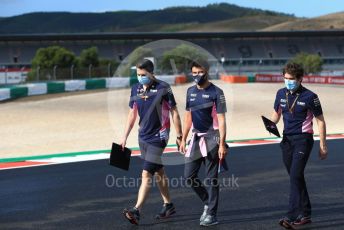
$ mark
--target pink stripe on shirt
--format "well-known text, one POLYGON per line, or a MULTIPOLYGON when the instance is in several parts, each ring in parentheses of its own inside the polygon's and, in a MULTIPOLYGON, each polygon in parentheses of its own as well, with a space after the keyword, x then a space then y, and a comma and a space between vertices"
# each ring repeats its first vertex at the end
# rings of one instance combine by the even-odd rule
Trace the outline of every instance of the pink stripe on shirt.
POLYGON ((313 124, 312 119, 313 121, 313 115, 311 111, 309 109, 307 112, 307 116, 305 120, 302 125, 302 133, 314 133, 313 130, 313 124))

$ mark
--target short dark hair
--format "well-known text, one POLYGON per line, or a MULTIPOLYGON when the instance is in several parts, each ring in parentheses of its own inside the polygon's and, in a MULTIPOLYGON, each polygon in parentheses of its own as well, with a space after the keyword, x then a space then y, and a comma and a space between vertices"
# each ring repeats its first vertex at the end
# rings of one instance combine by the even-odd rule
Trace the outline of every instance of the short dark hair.
POLYGON ((294 62, 289 62, 283 69, 283 76, 287 73, 291 75, 297 79, 299 79, 298 80, 304 76, 304 71, 303 67, 299 64, 294 62))
POLYGON ((202 68, 203 69, 207 71, 205 72, 208 72, 210 67, 209 68, 209 63, 204 59, 196 59, 198 60, 194 60, 191 62, 190 69, 192 69, 194 67, 198 68, 202 68))
POLYGON ((154 65, 152 61, 148 59, 143 59, 139 61, 136 66, 137 68, 146 70, 147 72, 152 73, 154 72, 154 65))

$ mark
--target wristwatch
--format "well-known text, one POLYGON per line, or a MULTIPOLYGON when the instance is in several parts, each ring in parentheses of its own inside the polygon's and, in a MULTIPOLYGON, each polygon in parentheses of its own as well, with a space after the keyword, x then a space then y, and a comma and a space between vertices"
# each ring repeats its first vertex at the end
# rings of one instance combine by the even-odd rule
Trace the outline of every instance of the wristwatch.
POLYGON ((178 136, 177 135, 177 140, 182 140, 182 135, 178 136))

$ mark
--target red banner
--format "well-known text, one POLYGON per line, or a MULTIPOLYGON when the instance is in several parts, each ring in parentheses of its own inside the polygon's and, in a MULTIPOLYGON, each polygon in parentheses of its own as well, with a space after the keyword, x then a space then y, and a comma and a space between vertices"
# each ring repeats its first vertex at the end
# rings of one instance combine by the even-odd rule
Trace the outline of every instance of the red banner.
MULTIPOLYGON (((307 83, 324 84, 344 84, 344 76, 340 76, 336 77, 332 76, 304 76, 303 79, 303 83, 307 83)), ((271 83, 276 82, 283 82, 283 77, 282 75, 264 74, 256 74, 256 82, 267 82, 271 83)))

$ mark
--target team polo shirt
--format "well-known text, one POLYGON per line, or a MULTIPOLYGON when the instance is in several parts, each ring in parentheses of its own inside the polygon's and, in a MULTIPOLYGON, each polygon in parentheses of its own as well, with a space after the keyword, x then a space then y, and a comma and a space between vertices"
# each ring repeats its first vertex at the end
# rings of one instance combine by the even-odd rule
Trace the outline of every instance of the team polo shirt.
POLYGON ((278 113, 283 115, 284 128, 283 135, 291 135, 308 133, 313 134, 313 117, 319 116, 323 114, 321 105, 318 96, 314 93, 301 85, 296 92, 292 94, 285 88, 278 90, 275 101, 274 106, 274 110, 278 113), (297 97, 297 101, 295 103, 294 111, 291 113, 288 108, 287 99, 288 98, 289 107, 291 107, 297 97))
POLYGON ((142 84, 138 83, 132 86, 129 107, 133 109, 137 109, 139 117, 140 117, 139 122, 139 139, 145 142, 150 143, 155 143, 158 145, 164 141, 167 143, 169 138, 170 125, 170 121, 169 112, 172 107, 176 106, 176 102, 170 86, 170 85, 165 82, 159 80, 155 80, 145 91, 142 84))
POLYGON ((226 102, 224 94, 222 90, 213 84, 211 82, 208 87, 204 89, 198 89, 196 85, 195 85, 187 89, 186 108, 187 111, 191 111, 193 130, 195 132, 206 133, 206 132, 219 129, 217 114, 226 113, 227 111, 226 106, 226 102))

